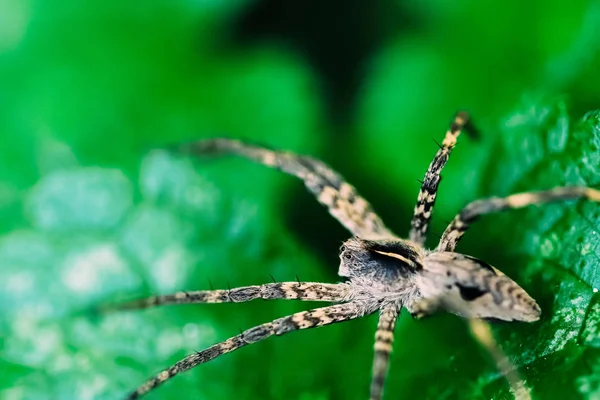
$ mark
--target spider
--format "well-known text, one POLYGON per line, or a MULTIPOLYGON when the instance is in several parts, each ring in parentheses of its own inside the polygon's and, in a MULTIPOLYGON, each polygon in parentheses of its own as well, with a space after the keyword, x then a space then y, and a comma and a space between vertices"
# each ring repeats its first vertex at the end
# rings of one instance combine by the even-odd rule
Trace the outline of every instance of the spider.
MULTIPOLYGON (((437 247, 432 250, 424 248, 425 241, 440 180, 440 174, 447 162, 461 132, 472 127, 467 112, 458 112, 424 177, 415 207, 408 239, 402 239, 389 230, 367 201, 337 173, 321 161, 287 152, 271 150, 232 139, 214 138, 177 146, 178 151, 193 155, 233 153, 300 178, 317 199, 354 236, 343 243, 339 253, 339 275, 347 280, 339 283, 301 282, 272 283, 221 290, 190 291, 151 297, 122 304, 117 308, 136 309, 171 304, 242 302, 256 299, 279 299, 330 302, 335 304, 285 316, 252 328, 201 351, 191 354, 148 380, 128 395, 127 399, 137 399, 178 374, 222 355, 273 336, 278 336, 297 330, 319 327, 359 318, 378 312, 379 317, 375 338, 370 400, 381 400, 394 337, 393 332, 400 311, 404 306, 412 316, 419 318, 431 315, 438 310, 444 310, 474 321, 490 319, 495 320, 534 322, 540 318, 541 310, 537 303, 515 282, 495 268, 481 260, 454 251, 464 233, 480 215, 554 201, 582 198, 600 202, 600 191, 591 188, 575 186, 553 188, 549 190, 514 194, 507 197, 494 197, 473 201, 463 208, 444 231, 437 247)), ((482 325, 473 325, 475 335, 485 342, 485 330, 481 330, 482 325)), ((488 341, 487 346, 500 365, 498 353, 488 341)))

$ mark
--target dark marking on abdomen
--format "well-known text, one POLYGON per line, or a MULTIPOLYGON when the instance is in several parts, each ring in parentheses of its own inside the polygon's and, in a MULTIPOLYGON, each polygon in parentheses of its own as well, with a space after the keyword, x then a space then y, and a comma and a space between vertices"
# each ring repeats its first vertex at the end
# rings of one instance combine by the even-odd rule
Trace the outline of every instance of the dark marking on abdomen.
POLYGON ((472 301, 482 296, 487 293, 487 292, 476 287, 470 287, 464 286, 460 284, 456 284, 459 290, 461 298, 466 301, 472 301))

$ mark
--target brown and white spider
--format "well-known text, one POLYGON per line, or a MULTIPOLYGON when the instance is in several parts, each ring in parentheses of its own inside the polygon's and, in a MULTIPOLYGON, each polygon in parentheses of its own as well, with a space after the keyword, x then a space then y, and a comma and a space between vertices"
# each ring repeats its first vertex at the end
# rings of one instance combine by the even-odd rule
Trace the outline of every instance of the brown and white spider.
MULTIPOLYGON (((425 175, 417 201, 408 239, 401 239, 387 228, 365 199, 359 196, 356 190, 325 164, 312 158, 281 151, 275 151, 229 139, 210 139, 180 146, 177 151, 194 154, 233 153, 299 177, 331 214, 352 233, 353 237, 341 245, 339 275, 348 279, 341 283, 295 282, 272 283, 231 289, 185 292, 152 297, 123 304, 118 308, 131 309, 170 304, 241 302, 260 298, 331 302, 337 304, 289 315, 247 330, 238 335, 188 356, 148 380, 127 396, 134 399, 152 390, 176 375, 224 354, 275 335, 282 335, 292 331, 328 325, 359 318, 379 311, 379 320, 375 337, 375 351, 370 392, 370 400, 381 400, 393 341, 393 332, 399 312, 403 306, 414 316, 423 317, 442 309, 472 320, 485 319, 532 322, 539 319, 541 311, 539 306, 519 285, 495 268, 480 260, 454 251, 462 235, 480 215, 502 210, 519 208, 534 204, 584 197, 593 201, 600 201, 600 191, 585 187, 560 187, 544 191, 515 194, 504 198, 494 197, 471 202, 457 215, 443 233, 437 248, 430 250, 423 248, 442 171, 461 131, 469 127, 467 113, 458 112, 425 175)), ((486 345, 494 353, 493 345, 486 345)))

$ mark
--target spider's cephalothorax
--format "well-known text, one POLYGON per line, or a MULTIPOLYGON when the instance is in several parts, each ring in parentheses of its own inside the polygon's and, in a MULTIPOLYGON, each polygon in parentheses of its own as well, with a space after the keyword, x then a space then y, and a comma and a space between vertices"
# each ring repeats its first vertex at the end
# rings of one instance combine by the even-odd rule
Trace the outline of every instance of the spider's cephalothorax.
MULTIPOLYGON (((424 317, 438 310, 445 310, 470 319, 473 333, 491 352, 499 366, 503 363, 487 329, 483 329, 479 319, 532 322, 538 320, 541 312, 535 301, 515 282, 490 265, 473 257, 453 252, 459 240, 472 223, 483 214, 553 201, 582 198, 600 202, 600 191, 585 187, 560 187, 544 191, 521 193, 502 198, 494 197, 475 201, 469 204, 457 215, 444 232, 437 247, 432 250, 425 249, 424 244, 440 180, 440 175, 462 129, 469 128, 467 113, 461 112, 456 115, 424 177, 412 220, 408 240, 402 239, 389 230, 364 198, 338 174, 323 163, 312 158, 268 149, 231 139, 211 139, 180 146, 177 150, 190 154, 233 153, 296 176, 305 182, 306 186, 340 223, 355 236, 341 246, 339 275, 348 279, 342 283, 290 282, 273 283, 222 290, 183 292, 138 300, 117 306, 122 309, 134 309, 166 304, 241 302, 256 299, 287 299, 330 302, 335 304, 283 317, 249 329, 236 336, 190 355, 148 380, 127 397, 133 399, 143 395, 177 374, 229 352, 275 335, 280 335, 296 330, 317 327, 358 318, 378 311, 379 320, 375 336, 375 352, 370 393, 370 400, 381 400, 393 341, 393 331, 401 308, 405 307, 413 316, 424 317)), ((504 369, 512 386, 517 389, 510 371, 504 369)))

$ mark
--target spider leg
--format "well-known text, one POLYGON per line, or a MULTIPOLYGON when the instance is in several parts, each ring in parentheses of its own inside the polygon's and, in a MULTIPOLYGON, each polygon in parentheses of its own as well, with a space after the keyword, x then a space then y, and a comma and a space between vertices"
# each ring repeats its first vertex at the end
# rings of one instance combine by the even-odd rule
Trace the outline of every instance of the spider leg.
POLYGON ((385 380, 388 371, 390 355, 392 351, 393 341, 394 338, 393 333, 396 323, 398 315, 398 311, 394 306, 381 310, 377 330, 375 336, 375 343, 374 347, 375 351, 372 373, 372 379, 370 389, 370 400, 380 400, 382 397, 385 380))
POLYGON ((214 345, 202 351, 189 355, 172 366, 166 369, 148 380, 128 395, 127 399, 136 399, 159 386, 176 375, 224 354, 265 339, 269 337, 282 335, 292 331, 317 327, 355 319, 363 316, 371 311, 366 303, 360 302, 349 302, 297 313, 251 328, 234 337, 214 345))
POLYGON ((511 390, 516 400, 531 400, 530 392, 507 356, 497 344, 492 334, 490 327, 488 323, 478 319, 469 319, 469 329, 474 337, 486 350, 490 354, 494 360, 497 368, 500 373, 505 376, 511 388, 511 390))
MULTIPOLYGON (((474 338, 481 344, 494 360, 498 371, 506 378, 511 388, 511 390, 516 400, 532 400, 529 391, 525 386, 514 366, 502 350, 497 344, 492 334, 489 323, 479 319, 471 319, 467 319, 469 328, 474 338)), ((417 301, 407 307, 408 311, 416 318, 422 318, 430 315, 437 311, 440 307, 439 299, 433 298, 425 298, 417 301)), ((468 314, 469 311, 463 310, 463 314, 468 314)))
POLYGON ((465 112, 458 112, 455 117, 441 145, 427 171, 421 186, 411 223, 411 227, 409 235, 410 240, 423 245, 425 241, 441 177, 440 174, 446 164, 461 132, 469 124, 469 115, 465 112))
POLYGON ((415 318, 419 319, 424 318, 430 316, 436 312, 440 309, 440 302, 438 298, 423 298, 406 305, 405 306, 411 315, 415 318))
POLYGON ((307 282, 280 282, 260 285, 235 288, 227 290, 213 290, 178 292, 173 294, 154 296, 114 305, 109 305, 105 309, 135 309, 148 308, 161 305, 182 304, 211 303, 244 302, 260 298, 265 300, 280 299, 311 301, 340 302, 348 300, 350 293, 350 288, 348 284, 334 284, 307 282))
POLYGON ((369 239, 377 239, 395 237, 365 199, 359 195, 354 187, 344 181, 342 177, 321 161, 306 156, 302 156, 287 152, 271 150, 236 140, 221 138, 215 138, 182 145, 178 147, 180 152, 195 154, 222 154, 233 153, 259 163, 282 171, 302 179, 307 187, 338 221, 354 235, 369 239))
POLYGON ((441 237, 437 251, 454 251, 458 243, 462 236, 472 223, 481 215, 503 210, 523 208, 530 205, 539 204, 556 201, 584 198, 596 202, 600 202, 600 191, 590 188, 578 186, 567 186, 554 188, 549 190, 514 194, 504 198, 494 197, 474 201, 470 203, 457 215, 446 229, 441 237))

